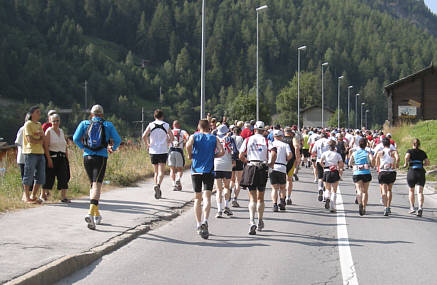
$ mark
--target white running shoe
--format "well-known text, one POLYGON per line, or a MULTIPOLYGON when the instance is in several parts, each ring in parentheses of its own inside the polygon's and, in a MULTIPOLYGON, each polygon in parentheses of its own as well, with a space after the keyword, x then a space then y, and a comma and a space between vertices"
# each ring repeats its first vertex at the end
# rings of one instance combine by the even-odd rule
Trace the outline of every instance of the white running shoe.
POLYGON ((96 229, 95 220, 94 222, 94 217, 91 215, 89 214, 85 216, 85 220, 87 223, 88 228, 92 230, 95 230, 96 229))
POLYGON ((96 225, 100 225, 102 220, 102 216, 95 216, 94 219, 94 221, 96 225))

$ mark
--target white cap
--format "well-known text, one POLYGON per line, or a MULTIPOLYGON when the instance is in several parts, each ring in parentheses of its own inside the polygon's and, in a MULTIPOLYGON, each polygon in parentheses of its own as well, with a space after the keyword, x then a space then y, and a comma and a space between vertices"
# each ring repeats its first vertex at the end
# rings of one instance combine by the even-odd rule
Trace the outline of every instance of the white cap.
POLYGON ((94 105, 91 110, 91 114, 99 115, 103 115, 103 107, 100 105, 94 105))
POLYGON ((258 130, 265 130, 265 126, 264 122, 260 121, 257 121, 255 124, 254 128, 258 130))
POLYGON ((386 135, 387 137, 390 136, 391 137, 392 136, 391 133, 387 133, 386 135))
POLYGON ((49 110, 48 112, 48 116, 50 116, 57 113, 57 111, 55 110, 49 110))
POLYGON ((284 135, 282 131, 280 130, 273 130, 273 136, 276 137, 283 136, 284 135))
POLYGON ((227 134, 229 131, 228 127, 224 124, 220 125, 217 129, 217 134, 220 136, 227 134))

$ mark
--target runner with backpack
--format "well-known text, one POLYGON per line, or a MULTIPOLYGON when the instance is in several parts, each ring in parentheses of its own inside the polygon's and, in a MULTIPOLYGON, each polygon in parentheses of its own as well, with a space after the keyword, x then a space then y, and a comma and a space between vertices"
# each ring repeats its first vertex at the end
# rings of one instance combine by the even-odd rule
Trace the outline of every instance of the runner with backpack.
POLYGON ((161 191, 160 186, 163 180, 165 173, 165 166, 167 161, 168 155, 168 144, 174 140, 173 132, 169 131, 170 129, 169 124, 164 121, 164 114, 162 110, 158 109, 154 111, 154 115, 155 121, 151 122, 146 129, 142 137, 143 140, 148 148, 151 159, 151 162, 154 168, 154 184, 155 198, 160 199, 162 195, 161 191))
POLYGON ((111 153, 117 150, 121 142, 121 139, 112 123, 103 119, 103 107, 100 105, 94 105, 91 110, 90 119, 82 121, 77 128, 73 137, 74 142, 79 148, 84 150, 84 166, 92 187, 90 191, 90 206, 89 213, 85 218, 89 229, 95 230, 97 225, 101 223, 102 217, 98 209, 99 201, 107 164, 108 152, 111 153), (111 138, 114 145, 108 145, 111 138))
POLYGON ((186 131, 181 129, 179 122, 176 119, 173 123, 173 128, 171 132, 173 133, 173 139, 172 144, 169 151, 168 161, 167 162, 170 169, 170 176, 173 182, 173 191, 182 191, 181 179, 183 174, 183 168, 185 165, 185 160, 183 150, 184 146, 188 139, 189 135, 186 131))

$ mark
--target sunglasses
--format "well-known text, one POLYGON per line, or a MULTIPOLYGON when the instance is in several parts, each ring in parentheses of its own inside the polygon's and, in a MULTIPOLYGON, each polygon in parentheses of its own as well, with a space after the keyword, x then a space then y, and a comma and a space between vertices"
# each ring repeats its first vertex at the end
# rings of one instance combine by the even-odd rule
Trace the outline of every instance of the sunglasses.
POLYGON ((61 121, 59 120, 56 120, 52 121, 52 123, 59 123, 61 121))

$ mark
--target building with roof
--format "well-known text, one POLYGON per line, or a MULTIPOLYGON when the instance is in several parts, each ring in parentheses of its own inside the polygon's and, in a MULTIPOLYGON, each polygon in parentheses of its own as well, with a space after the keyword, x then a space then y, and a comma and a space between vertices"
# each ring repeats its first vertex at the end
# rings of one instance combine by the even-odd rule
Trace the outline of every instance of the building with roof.
MULTIPOLYGON (((320 105, 315 105, 306 108, 301 111, 303 126, 304 127, 322 127, 322 109, 320 105)), ((334 111, 330 109, 325 107, 324 110, 324 122, 323 126, 326 127, 328 122, 333 115, 334 115, 334 111)))
POLYGON ((437 120, 437 73, 435 68, 431 62, 431 65, 422 70, 396 81, 384 87, 388 102, 388 119, 392 125, 396 125, 404 121, 416 122, 420 120, 437 120))

